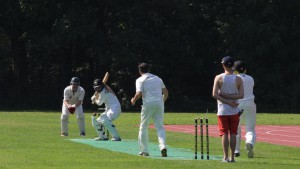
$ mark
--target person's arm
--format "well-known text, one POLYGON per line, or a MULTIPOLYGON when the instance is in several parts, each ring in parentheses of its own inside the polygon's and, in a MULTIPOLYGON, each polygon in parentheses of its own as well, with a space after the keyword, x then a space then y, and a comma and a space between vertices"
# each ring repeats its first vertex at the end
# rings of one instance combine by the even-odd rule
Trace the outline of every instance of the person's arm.
POLYGON ((69 105, 69 100, 63 100, 64 105, 68 108, 72 105, 69 105))
POLYGON ((76 104, 75 105, 76 109, 79 105, 81 105, 83 101, 81 100, 77 100, 76 104))
POLYGON ((215 77, 213 88, 213 92, 212 95, 215 99, 227 104, 228 104, 233 107, 237 107, 238 105, 238 103, 236 101, 228 100, 223 97, 220 95, 219 95, 221 75, 220 77, 219 75, 215 77))
POLYGON ((239 98, 237 99, 243 99, 244 97, 244 86, 243 88, 244 84, 243 86, 243 81, 241 77, 237 77, 237 85, 239 96, 238 95, 239 98))
POLYGON ((99 94, 98 92, 98 97, 95 101, 95 103, 99 106, 100 106, 107 100, 109 93, 105 93, 107 92, 102 90, 99 94))
POLYGON ((168 97, 168 93, 169 93, 167 89, 168 88, 162 88, 163 96, 163 101, 165 102, 166 101, 168 97))
POLYGON ((77 89, 81 91, 77 101, 75 105, 76 108, 82 104, 83 102, 83 101, 85 94, 85 90, 84 89, 80 87, 80 89, 77 89))
POLYGON ((98 99, 99 95, 99 94, 96 90, 94 94, 91 98, 92 104, 96 104, 96 100, 98 99))
POLYGON ((131 100, 132 105, 135 105, 135 103, 140 97, 141 99, 142 93, 141 91, 137 91, 135 95, 131 100))
POLYGON ((244 97, 244 93, 243 82, 241 78, 237 76, 236 82, 237 86, 238 92, 237 94, 228 94, 220 93, 218 94, 226 99, 234 99, 232 100, 242 99, 244 97))
POLYGON ((68 91, 69 87, 68 87, 64 89, 64 97, 63 102, 64 106, 68 107, 67 108, 71 107, 71 105, 69 105, 69 101, 68 98, 69 98, 68 94, 69 90, 68 91))
POLYGON ((107 93, 111 92, 109 93, 113 93, 114 96, 115 94, 111 88, 107 85, 105 84, 104 88, 106 89, 105 92, 107 93))

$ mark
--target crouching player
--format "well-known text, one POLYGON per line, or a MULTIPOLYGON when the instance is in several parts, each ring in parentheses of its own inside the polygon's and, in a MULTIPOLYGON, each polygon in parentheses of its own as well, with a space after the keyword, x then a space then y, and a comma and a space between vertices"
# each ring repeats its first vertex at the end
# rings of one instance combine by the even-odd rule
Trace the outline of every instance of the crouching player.
POLYGON ((121 107, 120 103, 115 94, 110 87, 106 85, 99 79, 95 79, 93 83, 93 85, 95 92, 93 96, 91 98, 93 104, 98 104, 96 105, 100 106, 104 103, 106 107, 104 112, 97 118, 96 117, 96 113, 93 114, 92 119, 92 124, 96 131, 99 136, 99 137, 95 138, 96 141, 107 140, 108 140, 107 136, 104 133, 103 126, 107 129, 112 136, 112 141, 121 141, 121 137, 120 137, 118 132, 115 127, 115 126, 112 122, 118 118, 120 116, 121 112, 121 107))
POLYGON ((65 88, 63 96, 64 96, 62 108, 61 119, 61 136, 68 136, 68 131, 69 115, 71 114, 75 114, 77 119, 80 135, 81 136, 85 136, 85 117, 84 115, 82 103, 85 95, 85 91, 80 85, 80 79, 77 77, 73 77, 71 80, 70 85, 65 88))

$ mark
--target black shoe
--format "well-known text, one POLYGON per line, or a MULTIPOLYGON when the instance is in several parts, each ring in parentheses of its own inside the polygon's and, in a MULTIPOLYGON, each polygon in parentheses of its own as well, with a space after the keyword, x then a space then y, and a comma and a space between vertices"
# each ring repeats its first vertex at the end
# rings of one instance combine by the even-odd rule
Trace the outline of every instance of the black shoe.
POLYGON ((240 153, 234 153, 236 154, 233 156, 238 157, 240 156, 240 153))
POLYGON ((244 110, 242 109, 238 112, 239 116, 241 116, 242 115, 244 110))
POLYGON ((80 133, 80 136, 85 136, 85 132, 81 132, 83 133, 80 133))
POLYGON ((229 160, 229 162, 231 162, 235 163, 236 161, 233 159, 229 160))
POLYGON ((163 157, 167 157, 167 149, 162 149, 161 152, 161 156, 163 157))

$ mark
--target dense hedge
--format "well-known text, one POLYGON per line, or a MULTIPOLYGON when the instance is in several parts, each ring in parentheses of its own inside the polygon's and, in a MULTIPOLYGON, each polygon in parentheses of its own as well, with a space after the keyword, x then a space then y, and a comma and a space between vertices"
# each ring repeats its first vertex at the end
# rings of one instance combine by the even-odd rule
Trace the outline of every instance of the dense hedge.
POLYGON ((95 109, 90 103, 89 99, 93 92, 91 85, 94 78, 102 78, 106 71, 110 72, 111 76, 108 82, 116 92, 123 105, 123 110, 136 110, 140 108, 130 106, 130 99, 135 93, 135 80, 138 76, 137 67, 138 62, 147 62, 152 64, 152 72, 162 77, 170 92, 170 98, 166 106, 167 111, 215 111, 216 103, 211 94, 214 76, 222 72, 220 61, 223 56, 230 55, 237 59, 244 60, 249 66, 248 73, 254 77, 256 84, 255 89, 256 101, 259 112, 266 111, 296 112, 300 107, 299 73, 300 65, 299 53, 300 31, 300 1, 266 0, 158 0, 147 1, 101 0, 64 1, 54 0, 12 0, 6 1, 2 0, 0 8, 0 108, 42 109, 60 109, 64 87, 68 85, 71 77, 78 76, 81 80, 82 86, 86 89, 85 108, 95 109))

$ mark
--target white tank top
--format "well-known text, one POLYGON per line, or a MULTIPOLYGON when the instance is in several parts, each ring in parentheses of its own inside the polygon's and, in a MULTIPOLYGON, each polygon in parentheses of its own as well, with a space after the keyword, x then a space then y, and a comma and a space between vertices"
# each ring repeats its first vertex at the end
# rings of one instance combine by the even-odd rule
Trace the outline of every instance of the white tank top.
MULTIPOLYGON (((223 80, 223 84, 220 90, 220 92, 227 94, 237 94, 238 92, 238 90, 236 86, 236 77, 238 77, 234 74, 230 75, 226 75, 224 72, 221 76, 223 80)), ((237 107, 233 107, 229 105, 218 100, 218 111, 217 115, 234 115, 238 113, 239 112, 239 108, 237 107)))

